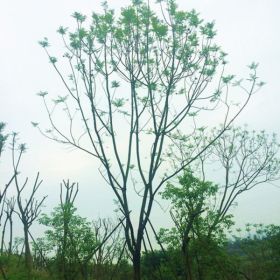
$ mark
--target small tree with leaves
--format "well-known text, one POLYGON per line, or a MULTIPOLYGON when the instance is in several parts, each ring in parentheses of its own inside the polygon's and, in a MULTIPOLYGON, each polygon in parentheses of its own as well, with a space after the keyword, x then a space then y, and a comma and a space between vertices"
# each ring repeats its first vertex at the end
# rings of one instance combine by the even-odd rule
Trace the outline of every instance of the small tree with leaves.
POLYGON ((165 199, 170 201, 171 205, 170 214, 175 226, 170 229, 161 229, 159 233, 159 238, 162 243, 169 246, 167 247, 171 250, 179 250, 182 254, 182 265, 184 273, 184 279, 195 279, 194 264, 196 263, 197 270, 200 278, 202 275, 202 269, 200 264, 198 261, 205 252, 201 252, 201 248, 207 244, 214 243, 220 244, 225 239, 224 230, 229 228, 233 223, 229 214, 217 226, 214 233, 213 231, 212 239, 205 242, 207 236, 208 228, 207 228, 209 220, 213 220, 218 214, 212 207, 218 192, 218 186, 211 182, 201 180, 195 177, 193 173, 189 170, 186 170, 183 175, 178 178, 179 185, 168 183, 161 195, 165 199))
MULTIPOLYGON (((48 228, 45 232, 45 238, 40 238, 40 242, 41 248, 48 248, 49 254, 55 254, 54 262, 57 266, 54 274, 59 274, 60 279, 73 280, 83 276, 83 279, 89 279, 90 275, 94 275, 97 279, 102 279, 102 274, 101 266, 107 263, 113 267, 113 261, 118 261, 118 257, 122 258, 121 253, 116 251, 121 249, 120 232, 120 226, 123 221, 122 219, 118 224, 114 224, 109 220, 104 219, 91 223, 77 214, 77 209, 74 204, 78 191, 78 184, 74 183, 71 184, 68 179, 61 184, 60 199, 60 204, 52 211, 50 215, 44 214, 40 219, 40 223, 48 228)), ((105 272, 109 275, 109 270, 105 272)))

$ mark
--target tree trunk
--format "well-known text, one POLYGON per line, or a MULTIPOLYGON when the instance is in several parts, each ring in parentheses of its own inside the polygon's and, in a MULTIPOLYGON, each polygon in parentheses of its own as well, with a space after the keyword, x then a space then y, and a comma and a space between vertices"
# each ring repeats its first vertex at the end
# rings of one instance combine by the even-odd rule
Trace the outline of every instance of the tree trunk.
POLYGON ((192 272, 190 259, 189 252, 189 237, 187 237, 186 240, 187 241, 183 243, 182 250, 183 257, 184 263, 183 262, 184 272, 185 280, 192 280, 192 272))
POLYGON ((191 266, 190 259, 189 255, 188 250, 187 250, 185 258, 185 267, 187 271, 186 272, 186 280, 190 280, 194 279, 192 277, 192 270, 191 266))
POLYGON ((29 242, 28 230, 28 226, 26 225, 24 225, 24 237, 25 253, 25 261, 26 267, 29 273, 30 271, 31 273, 32 267, 32 258, 29 242))
POLYGON ((196 252, 195 257, 197 265, 198 280, 203 280, 203 272, 201 268, 201 264, 197 253, 196 252))
POLYGON ((3 226, 2 232, 1 247, 0 252, 1 250, 1 254, 3 254, 4 250, 4 243, 5 235, 6 227, 8 219, 7 217, 6 219, 3 226))
POLYGON ((136 249, 136 250, 133 255, 133 280, 141 280, 141 253, 141 249, 136 249))
POLYGON ((13 234, 13 224, 12 217, 9 218, 10 230, 10 236, 9 245, 9 249, 8 250, 10 256, 12 254, 12 250, 13 234))
POLYGON ((88 268, 88 264, 86 261, 84 264, 83 262, 82 268, 82 272, 83 278, 84 280, 88 280, 89 278, 88 268))

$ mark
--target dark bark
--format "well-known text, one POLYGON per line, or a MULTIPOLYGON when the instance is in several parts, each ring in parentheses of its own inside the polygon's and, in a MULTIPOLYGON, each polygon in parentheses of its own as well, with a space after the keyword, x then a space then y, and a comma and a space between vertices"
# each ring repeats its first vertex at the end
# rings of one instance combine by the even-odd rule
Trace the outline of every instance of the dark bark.
POLYGON ((0 251, 1 249, 1 254, 3 254, 4 250, 4 241, 5 237, 6 227, 8 221, 8 217, 6 217, 3 227, 2 232, 1 247, 0 251))
POLYGON ((195 254, 195 258, 197 266, 198 280, 203 280, 203 278, 204 278, 202 269, 198 254, 197 255, 197 251, 195 254))
POLYGON ((30 273, 32 269, 33 263, 31 252, 29 241, 29 230, 28 225, 24 225, 24 237, 25 253, 25 264, 28 271, 30 273))
POLYGON ((191 262, 189 252, 189 243, 190 239, 188 236, 186 240, 183 244, 182 247, 182 251, 184 263, 183 264, 185 280, 191 280, 193 279, 192 274, 191 262))
POLYGON ((140 280, 141 278, 141 248, 137 248, 134 253, 133 257, 132 261, 133 259, 133 280, 140 280))
POLYGON ((11 215, 9 218, 10 235, 9 245, 8 252, 10 254, 12 254, 12 250, 13 234, 13 223, 11 215))

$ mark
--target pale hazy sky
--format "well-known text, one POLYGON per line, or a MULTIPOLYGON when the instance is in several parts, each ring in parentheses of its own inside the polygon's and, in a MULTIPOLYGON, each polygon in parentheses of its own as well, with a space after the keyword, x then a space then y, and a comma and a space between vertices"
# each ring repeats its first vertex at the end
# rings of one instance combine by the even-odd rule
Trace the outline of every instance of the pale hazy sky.
MULTIPOLYGON (((30 121, 36 120, 41 121, 46 117, 41 101, 35 94, 41 90, 47 90, 56 94, 63 89, 44 53, 36 42, 46 36, 56 46, 60 46, 56 30, 60 25, 67 26, 73 25, 73 20, 70 15, 76 10, 90 16, 92 11, 100 11, 100 1, 91 0, 50 0, 46 1, 38 0, 0 0, 1 15, 0 20, 0 32, 1 36, 0 47, 0 120, 8 124, 7 131, 20 131, 20 138, 27 143, 29 148, 22 163, 24 174, 34 177, 37 171, 41 171, 44 182, 40 192, 49 196, 46 204, 51 208, 58 202, 59 183, 64 178, 79 181, 81 187, 78 203, 81 213, 90 217, 105 216, 112 216, 112 196, 111 191, 104 183, 97 171, 98 163, 87 156, 77 151, 69 151, 59 144, 53 143, 44 138, 31 126, 30 121)), ((280 50, 280 19, 279 15, 280 1, 273 0, 178 0, 179 7, 187 10, 196 9, 205 20, 215 20, 218 33, 217 40, 224 50, 229 53, 230 70, 241 76, 246 73, 246 66, 253 61, 260 62, 259 75, 267 84, 254 98, 238 120, 239 125, 246 123, 253 129, 263 129, 280 134, 279 118, 280 90, 279 76, 280 50)), ((234 211, 238 224, 250 222, 280 223, 280 188, 267 185, 257 187, 254 191, 244 195, 239 201, 239 207, 234 211)), ((109 0, 109 6, 118 9, 130 2, 121 0, 115 1, 109 0)), ((156 208, 154 217, 160 219, 162 212, 156 208)), ((7 172, 8 167, 0 172, 0 178, 7 172)), ((4 160, 8 160, 8 153, 4 160)))

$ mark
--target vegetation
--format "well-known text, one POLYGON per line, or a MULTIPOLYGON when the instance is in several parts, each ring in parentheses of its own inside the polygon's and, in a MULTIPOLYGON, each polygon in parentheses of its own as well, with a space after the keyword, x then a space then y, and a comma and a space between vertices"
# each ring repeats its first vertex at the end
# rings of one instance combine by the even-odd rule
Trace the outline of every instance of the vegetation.
POLYGON ((279 146, 276 136, 232 126, 234 121, 244 109, 253 95, 263 86, 257 75, 258 63, 249 64, 249 77, 243 80, 226 73, 226 55, 215 42, 216 31, 212 22, 205 23, 195 11, 186 12, 179 10, 174 0, 157 0, 161 12, 153 12, 148 2, 133 0, 130 6, 123 8, 118 17, 104 2, 102 14, 93 13, 90 20, 78 12, 72 14, 77 26, 73 31, 63 27, 57 29, 66 51, 62 59, 53 56, 47 37, 39 42, 45 51, 53 68, 63 83, 67 95, 49 99, 47 90, 38 93, 43 101, 50 127, 45 131, 36 121, 31 123, 46 137, 61 144, 70 146, 88 154, 101 165, 100 173, 115 195, 117 210, 115 219, 92 217, 92 222, 80 216, 75 205, 75 200, 79 192, 79 185, 64 179, 60 185, 59 204, 49 214, 40 212, 47 196, 37 199, 37 193, 43 183, 38 172, 28 194, 29 179, 20 172, 21 162, 26 148, 26 144, 18 144, 17 133, 5 134, 5 123, 0 123, 0 158, 6 150, 7 141, 11 141, 11 173, 6 184, 1 182, 0 197, 1 247, 0 256, 0 279, 62 279, 66 280, 157 279, 207 280, 216 279, 280 279, 280 227, 276 225, 245 225, 245 234, 238 230, 238 234, 230 235, 234 225, 234 217, 231 210, 239 196, 258 185, 279 179, 280 164, 279 157, 279 146), (170 216, 174 226, 157 230, 150 218, 155 202, 170 204, 170 216), (23 230, 23 238, 13 238, 14 216, 19 217, 23 230), (216 114, 220 116, 219 123, 201 125, 203 118, 216 114), (44 230, 43 236, 33 236, 32 229, 36 221, 44 230), (213 167, 220 171, 213 176, 213 167), (65 113, 62 123, 60 111, 65 113))

